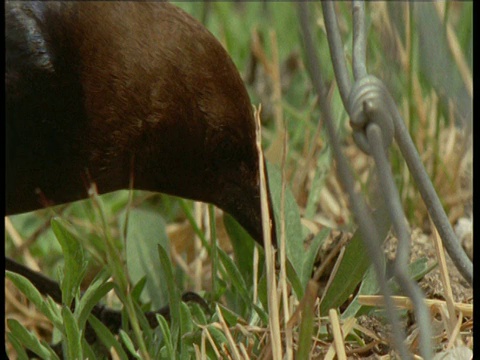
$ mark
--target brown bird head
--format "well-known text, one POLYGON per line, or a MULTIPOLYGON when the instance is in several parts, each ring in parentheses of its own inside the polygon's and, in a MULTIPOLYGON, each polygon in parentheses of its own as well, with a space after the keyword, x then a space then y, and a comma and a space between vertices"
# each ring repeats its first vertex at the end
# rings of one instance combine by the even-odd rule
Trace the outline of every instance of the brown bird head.
POLYGON ((7 194, 6 201, 8 214, 41 208, 39 193, 54 205, 86 198, 89 181, 95 182, 100 193, 129 188, 129 178, 134 177, 134 188, 165 193, 215 204, 229 213, 258 241, 262 242, 259 190, 258 159, 255 144, 255 127, 251 105, 246 89, 232 60, 217 40, 196 20, 178 8, 167 3, 119 2, 13 2, 6 5, 7 194))

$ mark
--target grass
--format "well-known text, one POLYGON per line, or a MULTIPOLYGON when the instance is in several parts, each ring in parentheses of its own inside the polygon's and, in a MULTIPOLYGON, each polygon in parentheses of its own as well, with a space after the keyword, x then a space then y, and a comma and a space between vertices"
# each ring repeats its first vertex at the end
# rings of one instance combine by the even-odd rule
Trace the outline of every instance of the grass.
MULTIPOLYGON (((255 245, 243 229, 232 219, 210 206, 159 194, 123 191, 80 202, 6 219, 6 253, 60 281, 64 296, 62 308, 42 299, 31 285, 11 273, 6 276, 6 346, 10 358, 25 358, 25 347, 33 350, 43 358, 56 358, 48 343, 61 340, 67 358, 114 358, 171 359, 175 358, 276 359, 282 354, 298 359, 391 354, 387 337, 368 322, 382 321, 381 298, 372 297, 378 290, 360 239, 355 233, 347 200, 335 175, 328 143, 318 120, 320 115, 303 62, 294 3, 211 3, 208 13, 202 3, 179 2, 180 6, 204 22, 228 50, 245 79, 253 104, 262 104, 262 146, 267 159, 277 226, 282 239, 277 258, 255 245), (89 313, 97 301, 122 311, 122 331, 115 336, 89 313), (169 304, 171 320, 158 316, 160 326, 151 330, 143 313, 169 304), (197 292, 208 301, 210 309, 180 301, 181 293, 188 290, 197 292), (88 323, 98 335, 100 344, 89 345, 82 336, 88 323), (78 305, 73 312, 67 306, 75 299, 78 305)), ((471 200, 471 176, 468 172, 469 128, 460 104, 471 103, 472 57, 472 2, 389 6, 382 2, 368 5, 368 70, 385 81, 394 96, 453 225, 468 214, 471 200), (413 16, 431 17, 438 11, 446 22, 427 22, 414 22, 413 16), (438 46, 433 54, 425 44, 429 37, 438 46), (445 32, 446 36, 434 39, 433 34, 445 32)), ((436 352, 464 344, 471 348, 473 319, 466 303, 462 309, 450 291, 445 291, 445 303, 430 305, 444 325, 437 335, 436 352)), ((358 187, 375 204, 375 185, 371 160, 357 149, 351 140, 348 119, 334 84, 330 83, 332 108, 341 130, 345 151, 357 175, 358 187)), ((389 155, 409 224, 434 239, 426 210, 397 148, 393 146, 389 155)), ((438 261, 444 288, 449 289, 448 278, 455 279, 437 249, 438 256, 413 258, 409 269, 414 278, 422 279, 438 261)), ((326 78, 333 79, 319 6, 310 5, 317 20, 318 47, 326 78)), ((352 36, 350 5, 337 2, 347 59, 351 59, 350 45, 352 36)), ((411 335, 409 346, 415 352, 415 336, 411 335)), ((414 323, 407 330, 414 333, 414 323)))

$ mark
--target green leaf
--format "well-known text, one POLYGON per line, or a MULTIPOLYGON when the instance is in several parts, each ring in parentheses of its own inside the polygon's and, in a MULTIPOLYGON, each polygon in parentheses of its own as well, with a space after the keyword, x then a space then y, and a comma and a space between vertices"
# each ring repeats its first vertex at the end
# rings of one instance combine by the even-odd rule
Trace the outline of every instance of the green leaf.
POLYGON ((238 323, 242 318, 242 317, 234 312, 230 309, 220 304, 217 304, 221 311, 223 317, 229 327, 233 327, 238 324, 238 323))
POLYGON ((211 251, 210 246, 210 242, 206 239, 205 234, 200 228, 198 224, 196 222, 190 206, 188 205, 186 200, 180 198, 179 202, 181 207, 184 212, 184 213, 192 227, 195 233, 200 239, 203 246, 204 246, 210 256, 211 251))
POLYGON ((166 251, 162 246, 158 245, 158 252, 161 265, 166 278, 167 287, 168 289, 169 305, 171 320, 171 336, 174 346, 175 350, 177 350, 177 346, 180 346, 180 329, 181 317, 180 308, 181 298, 174 279, 172 265, 169 257, 166 251))
POLYGON ((172 335, 169 328, 168 324, 166 320, 162 315, 158 314, 157 315, 157 320, 159 324, 159 327, 163 336, 167 357, 169 359, 175 359, 175 353, 173 343, 172 335))
POLYGON ((97 352, 93 350, 89 343, 88 344, 86 339, 85 341, 85 336, 82 336, 82 342, 83 356, 85 359, 92 360, 96 360, 97 358, 97 352))
POLYGON ((252 301, 249 297, 247 288, 243 277, 233 261, 222 249, 218 248, 218 254, 223 265, 228 275, 228 278, 231 282, 236 291, 240 295, 244 302, 248 304, 252 301))
POLYGON ((28 357, 24 347, 18 339, 11 332, 7 332, 7 336, 8 340, 15 350, 17 354, 17 359, 20 360, 29 360, 29 357, 28 357))
MULTIPOLYGON (((127 238, 126 243, 126 258, 128 273, 132 283, 137 283, 145 276, 147 280, 145 290, 141 296, 142 302, 151 302, 154 308, 159 308, 165 305, 168 301, 166 281, 161 265, 158 260, 157 254, 154 250, 159 245, 167 249, 169 248, 169 242, 165 230, 166 226, 164 221, 157 213, 139 208, 135 208, 130 210, 128 222, 127 238)), ((125 228, 123 224, 120 224, 121 228, 125 228)), ((121 217, 121 223, 125 217, 121 217)))
POLYGON ((130 353, 132 355, 137 359, 141 360, 141 357, 138 355, 133 342, 127 333, 122 329, 121 329, 119 333, 119 335, 122 341, 126 348, 130 353))
POLYGON ((51 220, 51 227, 56 237, 62 248, 64 256, 64 261, 63 278, 61 282, 62 296, 62 303, 67 306, 71 306, 71 304, 76 295, 80 293, 80 284, 85 274, 87 263, 84 256, 84 252, 80 242, 70 229, 68 229, 68 223, 64 220, 56 217, 51 220))
POLYGON ((250 284, 253 280, 253 263, 254 241, 248 233, 233 217, 226 213, 225 212, 223 219, 226 230, 232 245, 236 263, 238 268, 244 279, 245 283, 250 284))
POLYGON ((64 325, 67 343, 67 350, 68 354, 67 358, 74 360, 83 360, 83 355, 81 343, 81 334, 79 328, 75 319, 71 311, 65 304, 62 308, 62 316, 64 321, 64 325))
MULTIPOLYGON (((429 265, 428 262, 428 258, 422 257, 413 262, 409 264, 407 270, 410 278, 416 281, 420 280, 424 276, 431 271, 437 266, 437 263, 435 262, 429 265)), ((388 286, 392 287, 393 294, 397 294, 401 292, 401 288, 395 280, 395 276, 387 281, 388 286)))
MULTIPOLYGON (((344 255, 338 268, 335 277, 326 291, 324 296, 320 305, 320 314, 327 314, 329 309, 341 306, 353 292, 363 278, 371 262, 365 248, 359 231, 357 230, 346 248, 344 255)), ((388 215, 383 210, 376 210, 373 214, 379 235, 381 239, 385 239, 390 227, 390 221, 388 215)))
MULTIPOLYGON (((330 233, 330 229, 324 228, 314 237, 309 248, 307 249, 302 269, 303 278, 307 278, 309 279, 312 275, 314 264, 317 257, 320 249, 323 243, 328 237, 330 233)), ((302 283, 304 289, 307 286, 308 280, 307 283, 302 283)))
POLYGON ((345 311, 341 315, 342 319, 346 319, 351 317, 355 317, 359 312, 362 307, 359 303, 357 298, 361 295, 372 295, 378 293, 379 289, 378 283, 376 280, 376 276, 374 266, 371 264, 364 276, 362 283, 358 292, 354 298, 345 311))
POLYGON ((188 305, 183 302, 182 301, 180 305, 181 315, 181 336, 182 336, 187 333, 193 331, 194 324, 193 323, 192 318, 193 320, 192 314, 188 306, 188 305))
POLYGON ((147 276, 144 276, 135 284, 131 292, 131 296, 138 302, 140 301, 140 296, 146 284, 147 280, 147 276))
POLYGON ((256 304, 253 304, 253 308, 255 309, 256 313, 261 320, 264 325, 270 324, 269 323, 269 316, 267 312, 263 308, 256 304))
MULTIPOLYGON (((287 185, 285 193, 285 226, 286 248, 286 253, 287 257, 290 261, 302 284, 306 284, 308 280, 302 273, 304 254, 304 238, 299 209, 291 191, 287 185)), ((267 162, 268 180, 272 201, 272 205, 275 215, 276 233, 279 241, 279 237, 281 233, 281 225, 280 220, 282 179, 281 172, 276 166, 267 162)))
POLYGON ((96 360, 97 358, 96 352, 91 348, 93 347, 89 345, 91 344, 88 344, 84 336, 83 336, 81 340, 84 358, 90 360, 96 360))
POLYGON ((299 298, 303 297, 304 291, 304 287, 299 277, 295 271, 290 261, 287 259, 286 263, 287 273, 287 277, 291 284, 293 289, 295 292, 298 298, 299 298))
POLYGON ((207 323, 207 318, 205 314, 204 310, 199 304, 193 303, 190 306, 190 310, 192 317, 192 319, 195 319, 195 322, 201 325, 206 325, 207 323))
MULTIPOLYGON (((52 355, 53 351, 39 341, 36 336, 29 332, 21 323, 14 319, 7 319, 7 324, 10 330, 12 335, 17 338, 17 341, 22 344, 29 349, 39 356, 44 359, 50 359, 54 354, 52 355)), ((59 358, 56 355, 52 358, 57 359, 59 358)))
POLYGON ((94 330, 96 334, 98 339, 104 344, 107 349, 109 349, 113 347, 121 360, 128 360, 128 357, 124 350, 122 346, 108 328, 99 320, 95 316, 90 316, 88 319, 89 324, 91 325, 94 330))
POLYGON ((429 259, 426 257, 422 257, 413 262, 409 264, 408 269, 408 270, 410 277, 416 281, 418 281, 424 277, 424 276, 430 272, 437 266, 436 262, 429 264, 429 259))
POLYGON ((60 329, 62 328, 62 321, 60 313, 58 306, 51 298, 47 298, 47 303, 44 299, 40 293, 35 287, 28 279, 21 275, 6 270, 6 276, 35 306, 38 310, 48 318, 54 325, 60 329), (49 305, 48 300, 52 300, 50 301, 55 305, 51 306, 49 305))
POLYGON ((299 337, 298 346, 296 355, 295 359, 309 359, 310 351, 312 347, 312 343, 313 329, 315 302, 317 298, 318 285, 312 280, 311 283, 307 284, 306 295, 304 306, 302 313, 301 320, 299 337))
MULTIPOLYGON (((116 282, 113 287, 116 294, 124 306, 121 311, 122 328, 126 330, 131 328, 131 323, 129 326, 129 322, 136 322, 140 327, 143 332, 143 338, 146 344, 152 343, 153 339, 153 332, 144 313, 139 304, 135 302, 131 299, 129 294, 123 293, 119 286, 116 282), (126 306, 130 300, 133 307, 134 315, 130 317, 126 306)), ((138 337, 135 336, 138 346, 138 337)))
POLYGON ((214 341, 217 345, 218 347, 222 348, 222 344, 226 344, 227 343, 227 339, 224 333, 213 325, 208 325, 207 328, 211 335, 214 341))
POLYGON ((80 329, 83 329, 88 318, 92 310, 109 291, 113 289, 115 283, 111 282, 103 283, 99 282, 93 282, 92 284, 86 291, 80 300, 75 310, 75 313, 78 314, 78 325, 80 329))
MULTIPOLYGON (((263 309, 268 309, 268 301, 267 288, 266 271, 264 271, 261 274, 257 284, 257 289, 258 299, 260 302, 263 309)), ((288 272, 288 268, 287 266, 287 270, 288 272)), ((267 323, 265 324, 268 324, 268 320, 267 323)), ((267 316, 268 318, 268 313, 267 316)))
POLYGON ((358 232, 357 232, 348 245, 334 279, 328 288, 322 301, 320 307, 320 314, 327 314, 329 309, 338 307, 344 303, 353 292, 356 287, 363 277, 370 263, 370 262, 365 249, 358 232))
MULTIPOLYGON (((361 315, 367 312, 372 307, 363 306, 358 303, 358 297, 361 295, 371 295, 378 294, 380 291, 373 265, 371 265, 365 275, 358 292, 347 308, 342 314, 342 318, 344 319, 361 315)), ((408 271, 412 279, 416 281, 420 280, 423 276, 432 270, 436 264, 428 265, 428 258, 423 257, 408 265, 408 271)), ((399 286, 394 281, 394 279, 391 279, 386 283, 393 288, 393 293, 397 294, 399 290, 399 286)))
POLYGON ((151 328, 148 320, 144 312, 141 307, 138 303, 134 302, 133 304, 135 309, 136 320, 140 325, 140 327, 143 333, 143 338, 145 339, 145 343, 148 344, 152 344, 154 341, 154 332, 152 328, 151 328))
POLYGON ((211 250, 210 254, 211 264, 211 286, 212 292, 216 297, 218 294, 218 283, 217 279, 218 275, 218 257, 217 253, 218 249, 216 231, 215 209, 213 205, 209 204, 208 206, 208 210, 210 229, 210 236, 211 250))
POLYGON ((16 287, 19 290, 35 305, 37 309, 41 311, 44 306, 44 300, 41 294, 30 281, 30 280, 25 277, 21 275, 7 270, 6 272, 6 276, 16 287))
POLYGON ((46 309, 46 313, 51 314, 49 318, 57 329, 60 331, 63 331, 63 323, 60 310, 57 303, 49 296, 48 296, 44 304, 46 309))

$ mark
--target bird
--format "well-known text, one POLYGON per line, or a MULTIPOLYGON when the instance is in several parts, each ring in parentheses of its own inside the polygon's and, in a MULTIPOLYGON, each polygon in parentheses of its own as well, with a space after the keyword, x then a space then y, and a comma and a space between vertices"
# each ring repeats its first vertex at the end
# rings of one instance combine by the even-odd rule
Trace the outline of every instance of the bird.
POLYGON ((175 5, 164 2, 41 2, 7 1, 5 9, 6 87, 6 216, 87 198, 89 184, 94 183, 100 194, 131 188, 162 193, 213 204, 233 216, 259 244, 263 244, 263 236, 260 199, 259 157, 256 145, 256 127, 250 98, 237 68, 219 41, 198 21, 175 5))
MULTIPOLYGON (((6 177, 5 215, 13 215, 88 198, 91 184, 102 194, 124 189, 137 189, 167 194, 213 204, 233 216, 258 244, 264 245, 261 209, 259 165, 266 169, 265 162, 260 163, 256 142, 256 127, 252 104, 239 72, 227 52, 216 38, 198 21, 175 5, 165 2, 79 2, 7 1, 5 7, 6 177)), ((41 292, 61 302, 60 288, 54 281, 12 260, 6 258, 6 269, 23 275, 30 279, 41 292)), ((117 322, 119 314, 100 306, 92 310, 100 319, 104 313, 117 322)), ((267 186, 268 211, 273 215, 270 192, 267 186)), ((275 226, 271 215, 270 225, 274 234, 275 226)))

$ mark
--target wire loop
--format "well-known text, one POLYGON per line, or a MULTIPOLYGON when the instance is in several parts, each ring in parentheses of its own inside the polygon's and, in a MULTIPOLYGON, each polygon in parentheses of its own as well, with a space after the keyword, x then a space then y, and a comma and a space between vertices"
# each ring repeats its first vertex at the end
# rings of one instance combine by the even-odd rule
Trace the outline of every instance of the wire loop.
POLYGON ((366 134, 366 129, 370 123, 375 123, 380 127, 383 137, 383 144, 386 151, 393 141, 394 135, 394 125, 392 116, 386 103, 386 97, 388 97, 388 91, 381 80, 371 75, 367 75, 354 83, 349 96, 348 104, 350 119, 350 124, 353 130, 353 137, 355 142, 360 149, 367 154, 371 154, 371 149, 366 134))

